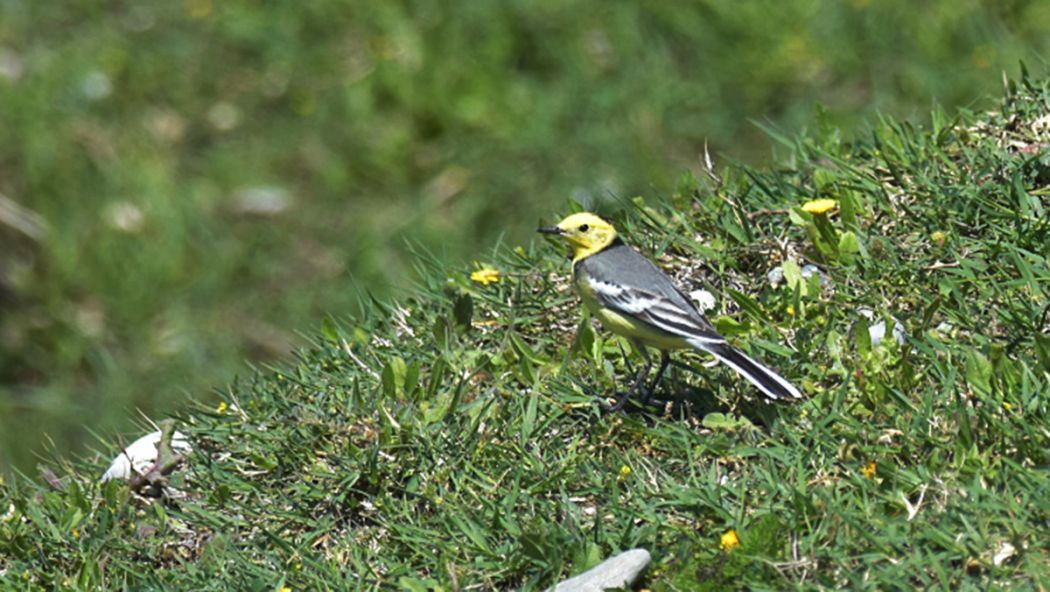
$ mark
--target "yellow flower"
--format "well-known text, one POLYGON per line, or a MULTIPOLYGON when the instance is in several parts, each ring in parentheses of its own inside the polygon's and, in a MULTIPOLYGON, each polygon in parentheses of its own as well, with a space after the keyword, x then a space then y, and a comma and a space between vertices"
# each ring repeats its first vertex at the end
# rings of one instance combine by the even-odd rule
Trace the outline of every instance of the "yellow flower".
POLYGON ((73 529, 72 530, 72 534, 76 540, 80 538, 80 534, 78 530, 75 528, 73 529))
POLYGON ((216 413, 219 414, 223 414, 227 411, 228 407, 228 404, 224 401, 220 402, 216 409, 216 413))
POLYGON ((288 586, 282 586, 280 590, 280 592, 292 592, 292 588, 288 586))
POLYGON ((633 469, 628 465, 624 463, 619 470, 619 479, 622 480, 629 476, 629 475, 633 473, 633 469))
POLYGON ((730 551, 735 548, 740 546, 740 542, 739 537, 735 529, 730 529, 721 536, 721 548, 726 551, 730 551))
POLYGON ((788 305, 786 310, 789 316, 795 316, 796 312, 793 306, 794 305, 788 305))
POLYGON ((1008 411, 1012 410, 1014 406, 1013 405, 1012 403, 1004 401, 1001 405, 1008 411))
POLYGON ((939 246, 943 246, 947 238, 947 234, 943 231, 938 230, 931 233, 931 239, 935 244, 939 246))
POLYGON ((802 210, 815 215, 820 215, 825 214, 838 207, 838 202, 833 199, 817 199, 806 202, 802 207, 802 210))
POLYGON ((866 466, 862 469, 862 474, 869 479, 873 479, 876 475, 877 463, 873 461, 866 466))
POLYGON ((500 272, 492 267, 486 266, 482 266, 481 268, 473 272, 469 278, 473 281, 486 285, 500 281, 500 272))

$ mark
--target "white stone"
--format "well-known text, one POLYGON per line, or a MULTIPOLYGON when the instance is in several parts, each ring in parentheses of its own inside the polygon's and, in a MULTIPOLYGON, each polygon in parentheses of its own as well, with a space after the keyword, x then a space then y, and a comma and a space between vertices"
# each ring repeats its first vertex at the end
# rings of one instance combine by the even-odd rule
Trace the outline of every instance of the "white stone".
POLYGON ((241 213, 264 216, 274 216, 286 210, 291 204, 291 197, 287 189, 279 186, 251 186, 239 189, 233 196, 236 210, 241 213))
MULTIPOLYGON (((140 438, 128 446, 114 458, 110 466, 101 479, 102 483, 113 479, 130 479, 133 474, 144 474, 155 464, 158 454, 157 448, 160 442, 161 432, 157 430, 140 438)), ((185 435, 175 430, 172 439, 172 451, 181 454, 186 454, 193 451, 185 435)))
POLYGON ((715 308, 716 306, 716 300, 714 295, 709 291, 702 289, 691 291, 689 295, 694 302, 700 312, 706 312, 715 308))
POLYGON ((774 288, 778 287, 780 283, 784 281, 784 272, 783 267, 778 265, 772 269, 767 273, 767 279, 772 287, 774 288))
POLYGON ((996 567, 1000 566, 1012 557, 1016 552, 1015 546, 1008 542, 1004 542, 993 557, 993 563, 996 567))
POLYGON ((548 592, 600 592, 608 589, 628 587, 634 582, 651 561, 650 553, 644 549, 634 549, 622 553, 611 558, 583 573, 562 582, 549 589, 548 592))
MULTIPOLYGON (((865 317, 869 322, 869 333, 871 344, 875 346, 879 345, 886 335, 886 322, 883 318, 876 319, 875 312, 869 309, 863 308, 857 311, 860 315, 865 317)), ((895 340, 898 344, 903 345, 908 335, 904 328, 902 323, 895 317, 890 317, 894 320, 894 325, 892 333, 895 340)))
POLYGON ((102 71, 96 70, 92 70, 85 75, 81 81, 81 91, 86 98, 93 101, 97 101, 107 98, 113 92, 113 85, 108 75, 102 71))

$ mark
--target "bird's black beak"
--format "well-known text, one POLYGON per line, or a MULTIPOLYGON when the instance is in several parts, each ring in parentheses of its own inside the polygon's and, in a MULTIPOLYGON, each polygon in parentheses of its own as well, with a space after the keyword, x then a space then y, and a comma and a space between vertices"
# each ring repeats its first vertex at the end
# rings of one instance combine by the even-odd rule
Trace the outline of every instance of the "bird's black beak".
POLYGON ((547 234, 561 235, 565 232, 562 229, 556 226, 552 227, 541 227, 537 229, 537 232, 547 234))

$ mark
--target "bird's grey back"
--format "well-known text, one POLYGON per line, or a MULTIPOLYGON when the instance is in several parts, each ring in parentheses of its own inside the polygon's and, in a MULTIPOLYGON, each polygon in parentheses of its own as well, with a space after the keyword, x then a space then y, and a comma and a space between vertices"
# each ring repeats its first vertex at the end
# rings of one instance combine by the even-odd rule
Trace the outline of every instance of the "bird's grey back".
POLYGON ((630 285, 666 298, 685 310, 692 312, 707 326, 708 323, 689 298, 684 295, 667 275, 652 261, 621 241, 618 242, 596 254, 579 261, 573 272, 577 274, 584 272, 599 281, 608 283, 630 285))

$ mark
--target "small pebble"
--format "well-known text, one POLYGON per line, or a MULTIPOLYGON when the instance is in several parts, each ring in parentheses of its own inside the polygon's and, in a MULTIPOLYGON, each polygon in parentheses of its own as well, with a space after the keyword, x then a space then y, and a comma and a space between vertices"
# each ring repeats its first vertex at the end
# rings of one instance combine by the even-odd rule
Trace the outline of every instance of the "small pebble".
POLYGON ((801 268, 802 277, 808 280, 811 277, 816 273, 820 279, 820 283, 822 287, 826 286, 828 282, 828 279, 826 275, 820 268, 813 264, 808 264, 801 268))
POLYGON ((783 267, 778 265, 772 269, 767 273, 767 279, 772 287, 775 288, 784 280, 784 274, 783 267))

